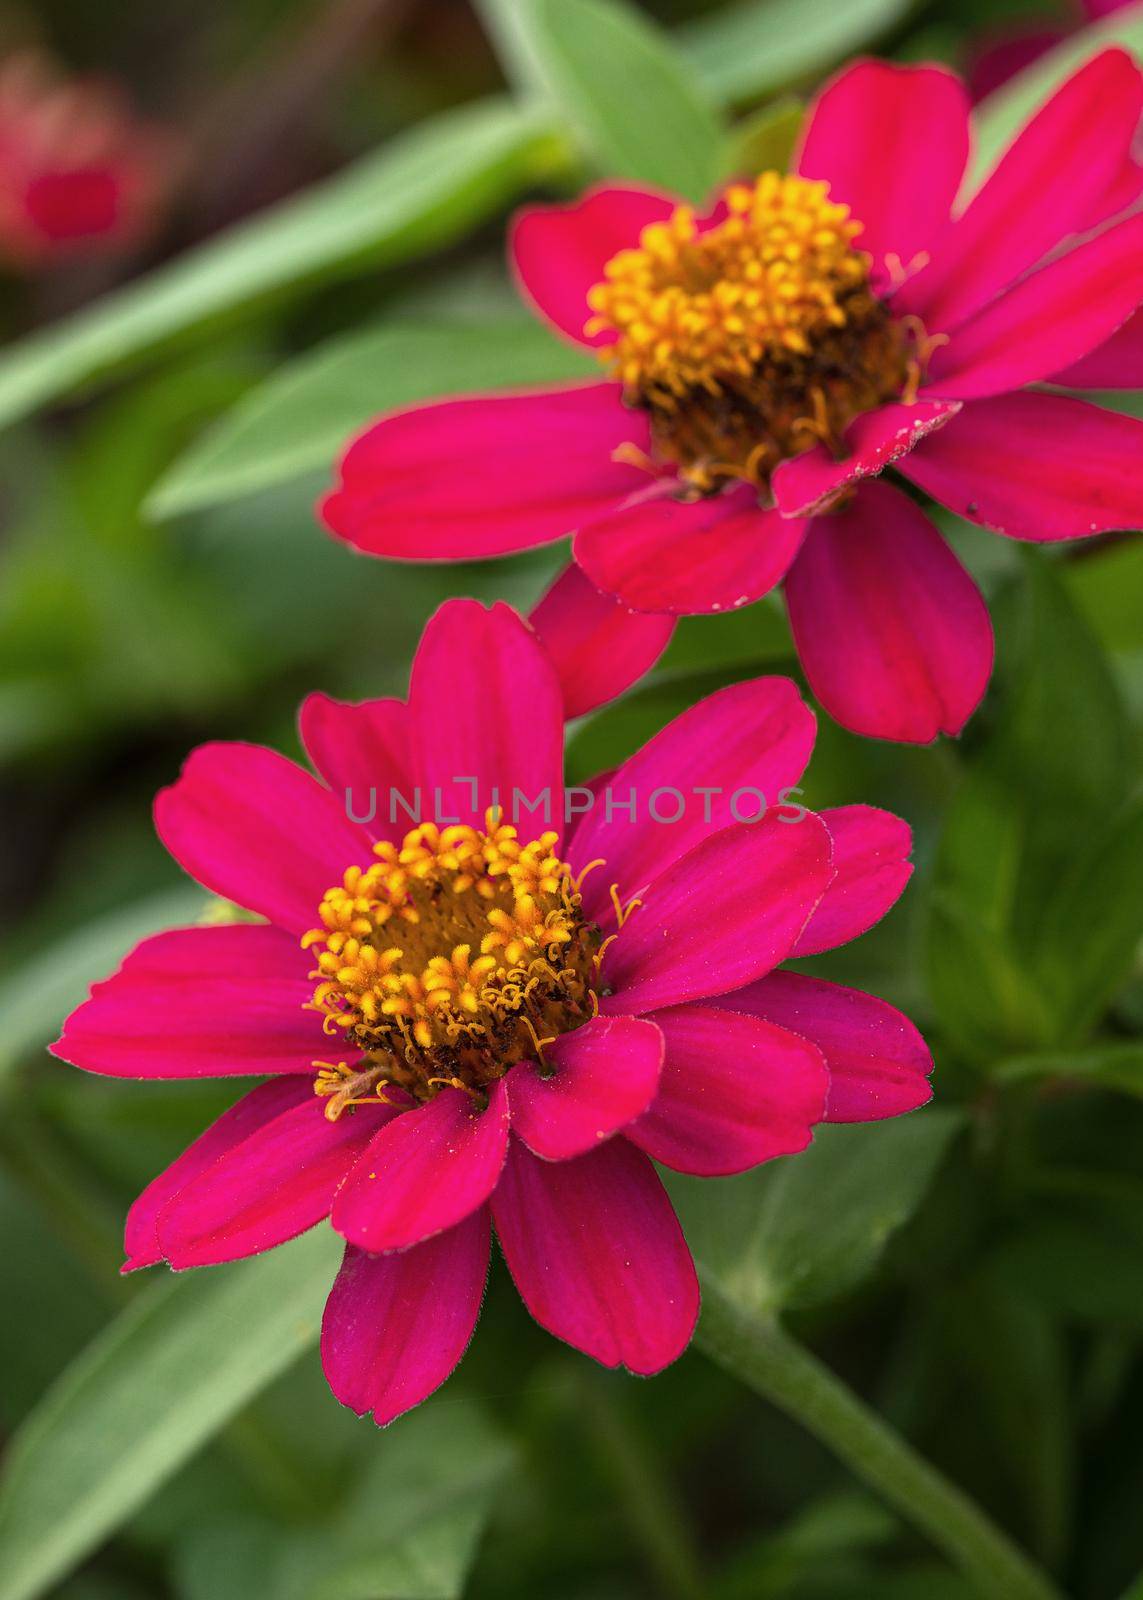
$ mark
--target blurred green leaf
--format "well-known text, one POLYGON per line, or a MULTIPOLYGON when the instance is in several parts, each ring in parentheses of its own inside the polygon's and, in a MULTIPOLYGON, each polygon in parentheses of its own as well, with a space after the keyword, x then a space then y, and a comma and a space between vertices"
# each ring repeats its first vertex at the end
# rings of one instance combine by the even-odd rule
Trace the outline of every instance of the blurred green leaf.
POLYGON ((610 178, 630 179, 679 192, 694 200, 702 200, 718 179, 722 129, 710 102, 693 78, 686 60, 645 16, 621 0, 489 0, 484 9, 508 64, 526 87, 551 99, 581 140, 594 163, 610 178))
POLYGON ((1118 544, 1085 552, 1081 558, 1068 563, 1064 575, 1067 586, 1089 625, 1107 649, 1119 651, 1143 651, 1143 606, 1139 603, 1143 588, 1143 540, 1133 537, 1118 544))
POLYGON ((599 368, 589 356, 559 340, 533 319, 515 318, 510 321, 464 324, 380 325, 339 338, 280 369, 199 438, 159 481, 146 503, 146 512, 160 518, 224 502, 331 466, 349 438, 373 418, 389 410, 442 395, 591 376, 599 368))
POLYGON ((996 1079, 1001 1082, 1018 1082, 1048 1079, 1073 1079, 1143 1097, 1143 1041, 1123 1040, 1103 1043, 1076 1050, 1043 1052, 1007 1058, 996 1069, 996 1079))
POLYGON ((752 179, 759 173, 770 170, 785 171, 789 167, 804 119, 804 107, 801 101, 792 97, 783 98, 751 114, 733 127, 726 141, 721 174, 724 178, 752 179))
POLYGON ((981 177, 989 170, 1017 132, 1048 97, 1084 63, 1104 48, 1120 45, 1143 59, 1143 5, 1134 4, 1074 33, 1062 43, 1041 56, 984 100, 976 115, 975 170, 981 177))
POLYGON ((251 1519, 221 1523, 193 1533, 184 1545, 179 1562, 179 1600, 293 1600, 459 1600, 497 1491, 513 1462, 513 1449, 475 1405, 428 1404, 370 1439, 371 1449, 355 1467, 353 1478, 333 1500, 333 1518, 301 1531, 251 1519))
POLYGON ((258 1258, 162 1281, 126 1309, 58 1380, 11 1444, 0 1486, 0 1600, 28 1600, 47 1591, 128 1517, 253 1396, 317 1339, 323 1298, 337 1269, 340 1243, 324 1228, 258 1258))
POLYGON ((932 1107, 904 1117, 862 1127, 819 1126, 809 1149, 794 1158, 776 1161, 741 1176, 717 1181, 671 1175, 669 1182, 704 1284, 712 1286, 742 1314, 765 1315, 821 1303, 852 1289, 873 1269, 891 1235, 906 1222, 923 1196, 947 1148, 965 1120, 958 1111, 932 1107))
POLYGON ((914 0, 849 0, 842 6, 835 0, 744 0, 682 27, 676 35, 710 93, 721 103, 742 102, 819 74, 898 25, 913 9, 914 0))
POLYGON ((543 118, 496 99, 466 106, 416 128, 332 178, 205 243, 66 320, 13 345, 0 354, 0 424, 5 424, 97 375, 101 375, 206 322, 301 284, 398 262, 448 243, 551 169, 563 150, 543 118))
POLYGON ((84 922, 48 948, 39 947, 27 961, 11 970, 0 986, 0 1076, 31 1050, 45 1046, 58 1034, 65 1018, 86 996, 92 983, 107 976, 139 940, 164 929, 197 922, 207 903, 204 891, 190 887, 159 894, 120 910, 84 922))

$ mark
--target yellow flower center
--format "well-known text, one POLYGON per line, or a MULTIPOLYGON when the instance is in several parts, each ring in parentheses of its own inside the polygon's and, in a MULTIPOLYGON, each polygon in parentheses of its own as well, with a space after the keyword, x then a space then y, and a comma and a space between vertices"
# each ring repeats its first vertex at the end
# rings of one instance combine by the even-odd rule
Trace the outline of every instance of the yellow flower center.
POLYGON ((342 883, 327 890, 318 911, 321 926, 304 935, 303 947, 317 952, 312 1007, 322 1014, 324 1031, 368 1058, 363 1064, 317 1063, 316 1093, 328 1097, 327 1115, 335 1119, 346 1105, 381 1095, 391 1082, 424 1101, 448 1085, 481 1097, 486 1086, 523 1058, 543 1060, 543 1044, 589 1020, 596 1012, 600 931, 583 916, 575 878, 554 850, 559 836, 551 831, 526 845, 490 811, 484 832, 462 824, 441 829, 429 822, 410 830, 399 845, 384 841, 374 845, 375 863, 347 868, 342 883))
POLYGON ((667 220, 643 228, 638 247, 621 251, 606 264, 605 277, 587 296, 593 314, 584 331, 614 335, 599 356, 622 382, 628 403, 649 410, 657 453, 676 466, 694 489, 703 493, 737 478, 765 487, 776 464, 821 442, 839 448, 842 433, 855 416, 915 388, 921 366, 911 347, 924 331, 893 320, 870 286, 870 257, 853 246, 863 228, 844 205, 831 202, 826 183, 767 171, 752 185, 735 185, 725 193, 726 217, 701 231, 692 208, 680 205, 667 220))

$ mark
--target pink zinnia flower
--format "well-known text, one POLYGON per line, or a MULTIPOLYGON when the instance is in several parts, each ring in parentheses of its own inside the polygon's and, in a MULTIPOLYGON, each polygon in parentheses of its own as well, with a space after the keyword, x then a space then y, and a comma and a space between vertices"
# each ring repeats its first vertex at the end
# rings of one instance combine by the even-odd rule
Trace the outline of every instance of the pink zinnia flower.
POLYGON ((681 715, 613 774, 614 814, 586 788, 574 792, 576 825, 564 827, 563 706, 557 671, 532 630, 505 606, 453 600, 429 624, 414 662, 409 698, 348 705, 314 694, 301 710, 301 734, 320 779, 268 749, 239 743, 202 746, 155 805, 161 839, 190 875, 266 921, 176 930, 145 940, 69 1020, 55 1053, 92 1072, 149 1079, 253 1074, 263 1078, 139 1196, 127 1219, 127 1271, 165 1260, 176 1270, 226 1261, 271 1248, 329 1217, 348 1246, 322 1325, 324 1370, 338 1399, 384 1423, 420 1401, 448 1376, 471 1338, 483 1294, 493 1226, 524 1303, 545 1328, 605 1364, 652 1374, 681 1354, 693 1331, 700 1297, 690 1253, 653 1162, 696 1174, 734 1173, 806 1146, 815 1123, 895 1116, 927 1100, 930 1055, 910 1022, 880 999, 776 967, 789 957, 827 949, 860 934, 895 902, 908 876, 909 829, 893 815, 860 805, 812 816, 775 806, 761 822, 734 821, 797 783, 814 744, 814 718, 788 680, 765 678, 725 688, 681 715), (457 822, 442 826, 353 822, 342 791, 389 789, 438 797, 457 822), (515 792, 553 799, 553 823, 513 829, 478 808, 515 792), (689 798, 678 823, 654 822, 679 810, 669 791, 689 798))
POLYGON ((1131 153, 1143 106, 1143 76, 1126 53, 1110 49, 1085 66, 1037 113, 974 196, 959 202, 971 140, 968 98, 958 79, 942 69, 861 62, 826 86, 809 113, 794 173, 730 186, 705 217, 664 195, 623 186, 594 190, 574 205, 525 210, 511 238, 515 268, 527 297, 559 331, 596 349, 609 377, 538 392, 450 400, 385 417, 351 444, 323 513, 332 531, 365 551, 404 560, 493 556, 575 532, 574 558, 597 587, 646 612, 699 613, 744 606, 783 581, 795 644, 813 691, 837 721, 862 734, 920 742, 960 730, 984 693, 994 655, 989 617, 975 584, 916 502, 878 476, 889 466, 959 515, 1020 540, 1063 540, 1143 523, 1143 423, 1039 386, 1138 387, 1143 366, 1143 214, 1122 215, 1140 196, 1142 171, 1131 153))
POLYGON ((27 269, 56 256, 116 248, 137 238, 150 221, 170 167, 173 149, 167 136, 134 118, 114 86, 81 80, 66 81, 40 56, 29 53, 12 57, 0 67, 0 251, 11 263, 27 269))

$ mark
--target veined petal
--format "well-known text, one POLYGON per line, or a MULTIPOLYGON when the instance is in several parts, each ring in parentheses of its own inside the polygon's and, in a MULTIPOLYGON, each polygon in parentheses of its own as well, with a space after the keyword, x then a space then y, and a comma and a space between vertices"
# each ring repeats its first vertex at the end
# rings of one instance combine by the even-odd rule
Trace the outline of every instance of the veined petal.
POLYGON ((1136 312, 1107 340, 1071 366, 1051 375, 1049 381, 1065 387, 1081 389, 1137 389, 1143 386, 1143 309, 1136 312))
POLYGON ((398 412, 375 422, 351 444, 340 465, 340 485, 323 501, 320 512, 329 530, 360 550, 392 559, 423 561, 485 558, 540 545, 570 534, 578 525, 640 488, 647 480, 642 469, 612 458, 621 445, 632 444, 644 453, 651 447, 647 417, 623 407, 618 383, 602 382, 523 392, 453 399, 398 412))
POLYGON ((822 445, 780 464, 772 477, 776 504, 784 517, 808 516, 831 502, 842 490, 868 476, 876 475, 914 449, 925 437, 944 426, 961 408, 958 402, 924 400, 911 405, 888 405, 860 415, 850 426, 845 435, 846 456, 839 462, 822 445))
POLYGON ((913 67, 865 59, 848 68, 827 84, 809 110, 796 170, 804 176, 828 181, 831 199, 845 203, 865 228, 855 244, 873 255, 875 272, 890 280, 933 246, 945 229, 962 179, 969 154, 969 101, 964 87, 952 73, 934 66, 913 67))
POLYGON ((679 500, 674 480, 663 480, 580 526, 573 543, 574 558, 596 586, 640 611, 697 614, 734 610, 762 597, 776 585, 790 566, 805 534, 806 523, 759 507, 755 490, 746 484, 696 501, 679 500))
POLYGON ((930 332, 954 329, 1070 237, 1102 224, 1127 204, 1123 179, 1133 176, 1138 187, 1140 170, 1131 153, 1143 108, 1143 77, 1133 59, 1122 49, 1108 49, 1084 64, 1040 109, 1006 151, 993 172, 934 251, 933 263, 905 286, 899 307, 921 313, 930 332))
POLYGON ((541 1076, 534 1063, 526 1062, 514 1068, 507 1078, 513 1130, 535 1154, 549 1161, 562 1161, 588 1152, 625 1127, 649 1106, 657 1091, 663 1059, 663 1039, 655 1024, 629 1017, 598 1017, 544 1047, 551 1075, 541 1076))
POLYGON ((366 864, 372 858, 369 835, 349 821, 341 801, 307 772, 274 751, 246 743, 212 743, 201 746, 187 759, 178 782, 158 793, 154 809, 156 829, 165 846, 185 870, 207 888, 299 935, 313 926, 321 899, 330 886, 340 882, 347 866, 366 864))
POLYGON ((124 1239, 126 1258, 122 1271, 126 1273, 157 1264, 163 1257, 157 1234, 158 1217, 167 1205, 183 1188, 206 1172, 223 1156, 285 1112, 314 1100, 310 1078, 284 1077, 265 1082, 248 1092, 209 1126, 183 1153, 145 1188, 132 1205, 127 1216, 124 1239))
POLYGON ((895 905, 914 870, 908 858, 913 843, 910 825, 888 811, 861 804, 823 810, 819 815, 828 828, 832 840, 834 877, 791 953, 796 958, 828 950, 861 936, 895 905))
POLYGON ((175 1270, 244 1258, 278 1245, 309 1229, 329 1214, 335 1193, 352 1164, 381 1123, 397 1113, 381 1103, 358 1106, 331 1123, 321 1100, 311 1094, 307 1101, 289 1108, 260 1126, 178 1190, 157 1217, 158 1243, 163 1255, 175 1270))
POLYGON ((542 1327, 603 1364, 650 1376, 675 1360, 688 1345, 699 1311, 697 1276, 680 1225, 649 1159, 620 1137, 572 1161, 548 1163, 534 1156, 516 1139, 493 1203, 495 1226, 508 1267, 527 1308, 542 1327))
POLYGON ((480 1311, 490 1255, 490 1223, 487 1208, 482 1208, 455 1227, 408 1250, 378 1257, 347 1245, 343 1263, 327 1301, 322 1323, 321 1350, 323 1370, 336 1399, 359 1415, 371 1413, 377 1425, 384 1426, 423 1401, 445 1381, 461 1359, 471 1339, 480 1311))
POLYGON ((582 880, 584 910, 597 923, 611 920, 610 884, 616 883, 624 899, 629 899, 703 838, 741 819, 753 819, 760 809, 759 796, 768 808, 777 808, 786 792, 798 783, 812 752, 817 728, 814 716, 789 678, 766 677, 727 686, 686 709, 613 773, 607 783, 613 805, 604 792, 583 818, 568 849, 568 860, 578 872, 599 857, 605 863, 582 880), (625 808, 630 800, 635 806, 635 817, 625 808))
POLYGON ((883 482, 865 483, 847 510, 818 519, 786 583, 786 597, 795 643, 810 684, 825 709, 842 725, 862 735, 925 744, 941 733, 958 733, 981 699, 992 671, 993 634, 984 602, 972 580, 932 524, 914 504, 883 482))
POLYGON ((829 1078, 822 1055, 815 1045, 781 1027, 714 1006, 681 1006, 653 1014, 667 1044, 659 1094, 651 1106, 627 1131, 627 1137, 657 1161, 673 1169, 702 1176, 720 1176, 745 1171, 765 1161, 804 1149, 811 1139, 813 1125, 824 1118, 829 1078))
POLYGON ((339 1192, 333 1208, 332 1224, 350 1243, 374 1253, 405 1249, 457 1225, 483 1205, 494 1189, 502 1171, 507 1150, 509 1118, 508 1101, 503 1078, 490 1086, 487 1109, 480 1109, 467 1094, 455 1088, 442 1088, 432 1100, 389 1121, 365 1149, 339 1192))
POLYGON ((361 823, 372 838, 393 839, 402 835, 401 822, 390 822, 390 790, 395 789, 408 796, 413 788, 407 706, 398 699, 377 699, 356 703, 341 702, 321 693, 311 693, 302 704, 299 719, 300 734, 310 760, 350 816, 370 819, 361 823))
POLYGON ((310 963, 294 938, 267 925, 236 924, 173 930, 143 940, 110 978, 93 986, 91 997, 69 1016, 62 1037, 51 1047, 53 1054, 86 1071, 131 1078, 215 1077, 310 1072, 313 1059, 329 1050, 317 1014, 304 1008, 313 996, 313 981, 306 976, 310 963))
POLYGON ((968 319, 932 357, 926 382, 926 397, 973 399, 994 395, 1039 381, 1079 360, 1102 344, 1132 315, 1143 300, 1143 213, 1113 225, 1015 284, 968 319))
POLYGON ((510 233, 510 260, 522 293, 542 317, 573 342, 597 346, 608 343, 607 334, 585 335, 585 324, 592 315, 586 299, 591 288, 603 279, 606 262, 621 250, 637 248, 643 227, 669 217, 677 202, 667 195, 630 186, 606 186, 593 189, 571 204, 526 207, 515 216, 510 233))
POLYGON ((653 881, 604 955, 602 972, 611 993, 601 1006, 609 1014, 638 1014, 728 991, 764 974, 787 957, 829 883, 832 872, 830 836, 824 824, 810 812, 795 822, 783 822, 773 812, 760 822, 733 825, 703 840, 653 881))
POLYGON ((676 626, 673 616, 636 613, 596 588, 574 562, 565 568, 530 614, 529 620, 556 669, 563 692, 565 716, 569 719, 585 714, 621 694, 652 668, 666 648, 676 626))
POLYGON ((1084 537, 1112 529, 1137 529, 1143 525, 1143 422, 1076 399, 1031 390, 969 403, 945 435, 929 442, 900 469, 906 477, 961 516, 1016 538, 1039 541, 1084 537))
POLYGON ((562 825, 563 698, 555 668, 530 626, 502 602, 488 609, 472 599, 446 601, 426 626, 412 668, 409 703, 415 769, 424 785, 426 816, 483 826, 485 811, 495 803, 502 807, 505 821, 518 825, 523 840, 562 825))
POLYGON ((830 1077, 827 1120, 844 1122, 879 1120, 915 1109, 930 1100, 931 1055, 912 1021, 884 1001, 864 993, 800 974, 781 970, 717 1001, 718 1006, 767 1020, 812 1042, 823 1053, 830 1077))

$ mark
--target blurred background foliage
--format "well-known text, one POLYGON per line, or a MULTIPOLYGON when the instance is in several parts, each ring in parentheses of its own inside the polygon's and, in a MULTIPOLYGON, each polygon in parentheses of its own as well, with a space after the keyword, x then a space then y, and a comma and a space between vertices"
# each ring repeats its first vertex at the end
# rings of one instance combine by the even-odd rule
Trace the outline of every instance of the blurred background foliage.
MULTIPOLYGON (((905 814, 916 828, 918 872, 904 903, 867 939, 807 966, 905 1006, 935 1045, 937 1106, 895 1125, 828 1130, 806 1157, 740 1180, 674 1186, 718 1318, 677 1366, 648 1384, 598 1370, 533 1327, 497 1266, 475 1347, 443 1395, 384 1434, 338 1409, 323 1385, 313 1345, 337 1248, 323 1230, 261 1260, 174 1279, 119 1280, 121 1220, 132 1196, 229 1098, 213 1084, 123 1084, 86 1078, 43 1055, 65 1012, 146 932, 216 913, 154 841, 149 800, 198 740, 241 736, 296 752, 295 705, 311 687, 350 697, 402 692, 419 628, 443 597, 461 592, 530 606, 565 558, 559 548, 481 567, 405 568, 364 561, 317 530, 312 505, 348 432, 380 410, 439 392, 576 375, 583 361, 527 320, 502 264, 503 218, 522 197, 571 193, 590 176, 629 176, 701 195, 722 176, 785 161, 807 93, 853 51, 942 60, 974 73, 993 43, 1048 28, 1061 43, 981 103, 982 165, 1054 81, 1108 38, 1143 52, 1143 5, 1092 24, 1057 0, 477 0, 163 0, 43 0, 0 12, 0 48, 45 45, 72 70, 109 75, 181 142, 177 176, 157 228, 127 252, 7 278, 0 310, 0 739, 5 974, 0 982, 0 1434, 0 1600, 382 1600, 399 1597, 955 1600, 988 1590, 947 1561, 923 1506, 878 1497, 767 1399, 727 1328, 792 1329, 892 1431, 968 1492, 1070 1595, 1143 1596, 1143 808, 1143 546, 1117 535, 1082 547, 1022 549, 937 513, 993 604, 1000 662, 988 699, 962 741, 916 751, 852 739, 824 719, 806 790, 812 805, 867 800, 905 814)), ((765 603, 729 618, 686 621, 650 681, 571 731, 574 777, 614 764, 686 704, 725 681, 796 667, 780 609, 765 603)))

